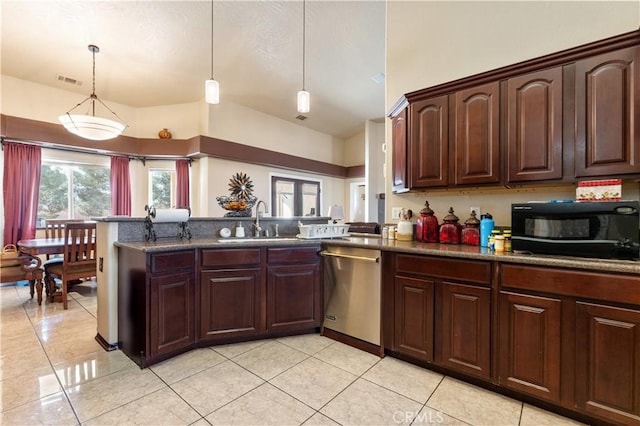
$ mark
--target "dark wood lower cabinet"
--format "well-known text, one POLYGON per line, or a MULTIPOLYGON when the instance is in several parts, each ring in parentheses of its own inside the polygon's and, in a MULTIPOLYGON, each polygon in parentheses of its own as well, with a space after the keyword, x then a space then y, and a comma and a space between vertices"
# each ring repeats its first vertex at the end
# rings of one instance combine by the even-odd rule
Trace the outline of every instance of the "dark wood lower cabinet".
POLYGON ((266 329, 262 320, 260 301, 263 293, 260 270, 258 267, 253 269, 209 271, 201 272, 200 299, 200 340, 212 340, 224 338, 255 335, 266 329))
POLYGON ((436 331, 436 363, 459 371, 486 379, 491 379, 491 344, 491 288, 486 288, 443 281, 440 285, 437 292, 436 303, 441 312, 436 331))
POLYGON ((118 296, 118 336, 120 349, 143 368, 196 347, 319 330, 323 316, 323 293, 320 259, 318 255, 319 245, 308 246, 209 248, 150 253, 126 247, 119 247, 118 296))
POLYGON ((561 301, 557 299, 506 292, 501 292, 499 298, 499 329, 498 348, 499 352, 498 381, 500 385, 521 392, 552 402, 560 402, 561 362, 561 301))
POLYGON ((422 361, 432 362, 433 357, 434 309, 434 290, 435 284, 433 280, 396 276, 395 281, 395 308, 393 349, 398 352, 422 361))
POLYGON ((576 312, 576 396, 577 408, 587 413, 622 424, 633 425, 640 425, 640 311, 578 302, 576 312))
POLYGON ((144 367, 192 348, 196 340, 195 327, 195 291, 196 287, 195 266, 195 250, 176 251, 169 253, 145 253, 141 251, 120 247, 118 255, 118 347, 140 366, 144 367))
POLYGON ((319 262, 310 264, 267 266, 267 330, 272 331, 283 331, 319 327, 322 323, 322 287, 319 262))
POLYGON ((174 352, 188 347, 195 342, 195 315, 194 311, 195 281, 193 271, 191 271, 150 278, 150 356, 153 357, 174 352))

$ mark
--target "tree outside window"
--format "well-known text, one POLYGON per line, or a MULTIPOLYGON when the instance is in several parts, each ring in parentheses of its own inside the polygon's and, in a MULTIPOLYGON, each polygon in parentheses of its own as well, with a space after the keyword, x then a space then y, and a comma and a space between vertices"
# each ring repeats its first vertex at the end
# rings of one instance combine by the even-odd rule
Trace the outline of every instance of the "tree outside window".
POLYGON ((175 188, 175 170, 157 169, 151 169, 149 172, 149 186, 150 190, 149 199, 150 200, 149 204, 153 206, 157 209, 161 208, 164 209, 173 207, 175 204, 175 196, 173 188, 175 188))
POLYGON ((42 227, 47 219, 86 219, 109 215, 111 211, 110 168, 103 166, 56 163, 43 162, 41 169, 41 178, 39 192, 38 214, 37 225, 42 227))

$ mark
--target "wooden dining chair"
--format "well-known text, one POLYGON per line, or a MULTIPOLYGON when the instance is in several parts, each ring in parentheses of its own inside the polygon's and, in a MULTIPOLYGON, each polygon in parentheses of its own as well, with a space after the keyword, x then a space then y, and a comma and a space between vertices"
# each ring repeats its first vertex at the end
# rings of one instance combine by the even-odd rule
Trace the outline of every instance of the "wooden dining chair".
POLYGON ((62 282, 61 288, 63 308, 68 309, 67 293, 72 281, 96 276, 97 261, 96 250, 96 222, 81 222, 77 223, 65 223, 64 232, 65 243, 63 253, 63 262, 45 265, 45 282, 51 298, 56 292, 55 278, 59 278, 62 282))
MULTIPOLYGON (((45 222, 45 238, 64 238, 64 230, 67 223, 72 223, 83 222, 83 219, 46 219, 45 222)), ((46 254, 46 259, 50 260, 53 255, 54 259, 57 255, 46 254)))

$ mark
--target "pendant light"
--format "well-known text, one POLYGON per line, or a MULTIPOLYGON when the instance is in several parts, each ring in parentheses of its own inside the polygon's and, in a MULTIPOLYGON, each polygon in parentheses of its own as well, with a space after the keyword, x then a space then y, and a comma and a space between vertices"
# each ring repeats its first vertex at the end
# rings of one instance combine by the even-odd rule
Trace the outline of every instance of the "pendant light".
POLYGON ((205 81, 205 101, 210 104, 219 104, 219 84, 213 77, 213 26, 214 14, 213 9, 214 7, 213 0, 211 2, 211 75, 210 79, 205 81))
POLYGON ((69 132, 77 135, 83 138, 93 140, 105 140, 112 139, 120 135, 128 125, 121 120, 118 116, 99 99, 95 92, 95 54, 100 51, 99 47, 94 45, 89 45, 88 48, 92 53, 93 57, 93 83, 91 95, 78 104, 73 108, 63 115, 59 116, 59 120, 69 132), (96 100, 120 121, 117 121, 95 116, 96 100), (91 115, 71 114, 73 110, 79 107, 89 100, 91 107, 91 115))
POLYGON ((302 45, 303 49, 302 60, 302 90, 297 93, 297 109, 299 113, 308 113, 310 110, 310 96, 309 92, 305 88, 305 65, 306 43, 306 2, 307 1, 303 0, 303 35, 302 39, 303 43, 302 45))

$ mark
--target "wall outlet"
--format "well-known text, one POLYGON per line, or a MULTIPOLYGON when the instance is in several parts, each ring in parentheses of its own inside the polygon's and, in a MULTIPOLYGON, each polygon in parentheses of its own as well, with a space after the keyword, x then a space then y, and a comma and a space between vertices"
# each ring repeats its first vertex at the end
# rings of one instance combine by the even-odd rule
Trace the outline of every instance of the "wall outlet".
POLYGON ((481 214, 480 207, 470 207, 469 213, 470 212, 475 211, 476 215, 476 216, 479 220, 481 214))
POLYGON ((401 207, 392 207, 391 218, 396 221, 399 220, 403 208, 401 207))

